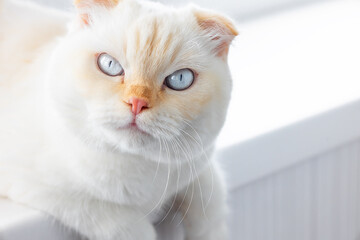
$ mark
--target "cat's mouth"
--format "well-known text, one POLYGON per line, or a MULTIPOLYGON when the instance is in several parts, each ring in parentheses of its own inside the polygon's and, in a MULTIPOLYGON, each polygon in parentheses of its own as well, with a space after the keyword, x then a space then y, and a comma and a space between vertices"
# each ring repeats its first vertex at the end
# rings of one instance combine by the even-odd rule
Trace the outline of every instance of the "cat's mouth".
POLYGON ((120 131, 125 130, 131 131, 132 132, 139 133, 147 135, 151 135, 149 133, 140 128, 136 122, 134 121, 124 126, 117 127, 116 130, 120 131))

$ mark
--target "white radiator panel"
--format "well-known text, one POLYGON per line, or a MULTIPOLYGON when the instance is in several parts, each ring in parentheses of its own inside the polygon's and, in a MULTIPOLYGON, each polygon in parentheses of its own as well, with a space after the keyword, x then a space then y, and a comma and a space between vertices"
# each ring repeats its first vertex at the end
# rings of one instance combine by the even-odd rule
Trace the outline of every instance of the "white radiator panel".
POLYGON ((231 193, 231 218, 230 225, 232 233, 232 240, 360 240, 360 140, 337 149, 333 150, 295 166, 235 190, 231 193))

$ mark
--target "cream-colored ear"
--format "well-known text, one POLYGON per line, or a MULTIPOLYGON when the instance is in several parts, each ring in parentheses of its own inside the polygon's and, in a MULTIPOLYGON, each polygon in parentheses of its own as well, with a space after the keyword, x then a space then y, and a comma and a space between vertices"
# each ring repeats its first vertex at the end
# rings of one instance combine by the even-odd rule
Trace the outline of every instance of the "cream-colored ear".
POLYGON ((87 25, 88 25, 90 21, 90 17, 88 12, 87 10, 95 6, 100 6, 108 8, 112 8, 116 6, 121 1, 119 0, 74 0, 74 4, 77 9, 78 9, 80 18, 82 22, 82 24, 87 25))
POLYGON ((215 49, 217 56, 221 57, 226 58, 228 53, 229 47, 232 41, 238 34, 238 32, 232 21, 225 17, 216 13, 207 12, 202 10, 194 10, 194 14, 196 18, 198 24, 202 30, 206 32, 209 37, 216 45, 215 49))

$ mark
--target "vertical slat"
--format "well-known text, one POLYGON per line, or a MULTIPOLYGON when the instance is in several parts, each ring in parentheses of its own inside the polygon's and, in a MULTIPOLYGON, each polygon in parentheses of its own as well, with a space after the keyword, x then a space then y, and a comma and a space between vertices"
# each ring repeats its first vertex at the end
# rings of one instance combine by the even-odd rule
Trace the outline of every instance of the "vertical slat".
POLYGON ((359 240, 360 234, 360 140, 308 160, 298 165, 233 191, 231 201, 232 209, 231 226, 232 240, 317 240, 321 239, 332 240, 359 240))

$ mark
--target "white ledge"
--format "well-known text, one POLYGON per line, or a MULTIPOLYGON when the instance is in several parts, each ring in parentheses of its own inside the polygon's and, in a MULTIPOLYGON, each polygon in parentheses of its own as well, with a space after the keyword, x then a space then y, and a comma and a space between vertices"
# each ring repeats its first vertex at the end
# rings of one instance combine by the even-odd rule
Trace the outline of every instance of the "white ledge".
POLYGON ((229 61, 234 80, 233 95, 226 123, 218 141, 218 157, 229 176, 229 188, 233 189, 328 150, 360 137, 360 110, 359 103, 349 104, 360 99, 360 1, 336 1, 313 4, 239 25, 240 35, 230 51, 229 61))
POLYGON ((280 170, 298 163, 303 160, 307 160, 327 151, 360 138, 360 100, 353 103, 297 123, 257 137, 248 141, 224 148, 217 152, 217 156, 229 177, 228 183, 231 190, 244 185, 280 170))

